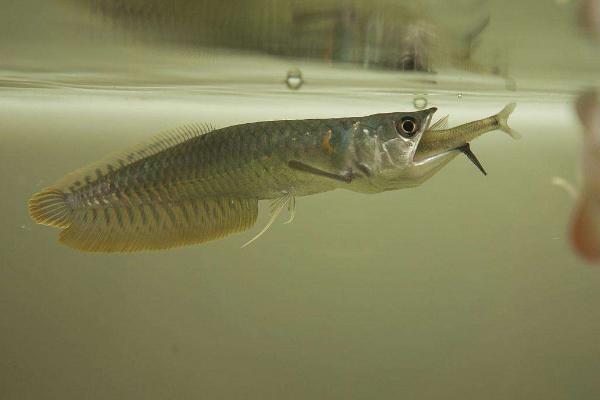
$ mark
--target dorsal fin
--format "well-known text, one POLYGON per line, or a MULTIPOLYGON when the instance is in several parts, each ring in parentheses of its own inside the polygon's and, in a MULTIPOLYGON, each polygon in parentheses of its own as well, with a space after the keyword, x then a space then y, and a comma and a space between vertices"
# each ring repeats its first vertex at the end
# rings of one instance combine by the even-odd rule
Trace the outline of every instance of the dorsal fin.
POLYGON ((448 116, 447 114, 446 116, 442 118, 429 127, 428 131, 435 130, 439 130, 446 129, 448 125, 449 114, 448 116))
POLYGON ((180 127, 162 132, 155 135, 146 141, 136 145, 130 149, 107 156, 92 164, 72 172, 52 186, 58 189, 66 190, 76 182, 87 176, 103 176, 147 157, 154 155, 174 146, 178 145, 196 137, 201 136, 216 129, 210 124, 188 124, 180 127))

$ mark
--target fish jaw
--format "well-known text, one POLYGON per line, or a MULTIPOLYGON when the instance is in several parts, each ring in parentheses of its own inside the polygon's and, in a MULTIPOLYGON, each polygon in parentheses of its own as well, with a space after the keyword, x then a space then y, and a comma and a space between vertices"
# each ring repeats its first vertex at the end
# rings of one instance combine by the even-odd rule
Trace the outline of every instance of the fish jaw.
POLYGON ((430 178, 451 161, 458 155, 461 153, 459 147, 454 149, 446 150, 434 155, 419 159, 413 161, 406 174, 406 178, 410 179, 415 185, 419 185, 430 178))
POLYGON ((460 147, 466 145, 469 141, 462 141, 457 144, 455 138, 452 138, 452 145, 442 141, 438 142, 436 148, 423 151, 421 143, 426 135, 435 135, 437 131, 426 130, 421 137, 414 153, 409 167, 405 176, 414 182, 416 186, 427 180, 461 153, 460 147))
MULTIPOLYGON (((421 142, 426 135, 436 135, 437 131, 427 130, 423 134, 412 158, 410 165, 404 177, 413 181, 415 186, 419 185, 431 177, 447 164, 459 154, 464 152, 464 148, 469 145, 470 141, 485 132, 478 133, 474 135, 470 132, 461 136, 448 137, 448 140, 443 140, 436 142, 434 149, 430 146, 426 149, 421 146, 421 142)), ((471 160, 485 175, 485 172, 475 157, 475 161, 471 160)))
POLYGON ((420 165, 437 160, 436 156, 443 154, 449 151, 458 150, 486 132, 494 129, 465 129, 461 131, 461 126, 447 130, 428 130, 424 132, 420 140, 413 157, 413 163, 420 165))
POLYGON ((442 130, 428 129, 423 133, 415 150, 412 161, 415 166, 422 166, 428 163, 438 161, 438 156, 444 154, 449 151, 457 150, 466 145, 472 140, 485 132, 478 132, 473 129, 459 129, 462 127, 457 127, 447 130, 442 130))
POLYGON ((461 151, 457 149, 452 149, 416 162, 411 162, 408 167, 403 169, 401 174, 389 175, 376 184, 377 190, 371 192, 377 192, 395 190, 407 188, 411 188, 419 186, 434 175, 457 156, 461 151))

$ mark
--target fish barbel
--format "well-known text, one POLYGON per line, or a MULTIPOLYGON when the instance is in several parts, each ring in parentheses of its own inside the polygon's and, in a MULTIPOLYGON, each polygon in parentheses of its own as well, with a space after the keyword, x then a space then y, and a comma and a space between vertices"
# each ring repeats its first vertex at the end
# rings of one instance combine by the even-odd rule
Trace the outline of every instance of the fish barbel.
POLYGON ((37 223, 60 228, 60 242, 76 249, 97 252, 125 252, 167 248, 215 240, 250 228, 256 223, 259 200, 272 200, 272 216, 262 234, 285 207, 293 214, 296 196, 310 195, 340 188, 366 193, 375 193, 420 185, 462 151, 469 140, 497 127, 507 131, 506 118, 497 116, 448 130, 428 130, 436 107, 420 111, 377 114, 362 117, 254 122, 217 129, 200 125, 187 126, 160 135, 148 143, 71 173, 55 184, 33 195, 29 201, 29 213, 37 223))

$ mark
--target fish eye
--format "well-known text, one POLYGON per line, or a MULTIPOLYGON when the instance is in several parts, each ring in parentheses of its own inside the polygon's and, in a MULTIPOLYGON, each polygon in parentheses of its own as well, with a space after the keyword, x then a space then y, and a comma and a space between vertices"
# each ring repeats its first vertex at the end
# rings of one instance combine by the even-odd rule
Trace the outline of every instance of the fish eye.
POLYGON ((413 117, 405 116, 401 120, 396 122, 396 129, 398 133, 404 136, 408 137, 412 137, 418 130, 418 125, 416 121, 413 117))

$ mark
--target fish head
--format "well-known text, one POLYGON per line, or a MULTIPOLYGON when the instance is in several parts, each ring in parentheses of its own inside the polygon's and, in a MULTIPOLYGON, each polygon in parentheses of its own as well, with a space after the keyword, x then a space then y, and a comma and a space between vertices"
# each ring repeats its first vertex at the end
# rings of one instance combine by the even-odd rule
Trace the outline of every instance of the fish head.
POLYGON ((460 152, 456 149, 448 150, 444 149, 433 153, 429 152, 427 157, 416 157, 419 153, 419 145, 424 135, 429 134, 428 130, 433 116, 437 109, 434 107, 420 111, 382 114, 377 115, 377 128, 370 130, 376 132, 372 137, 371 143, 358 141, 356 147, 357 161, 359 165, 369 165, 369 173, 367 179, 356 183, 354 190, 365 192, 379 192, 417 186, 429 178, 456 156, 460 152))

